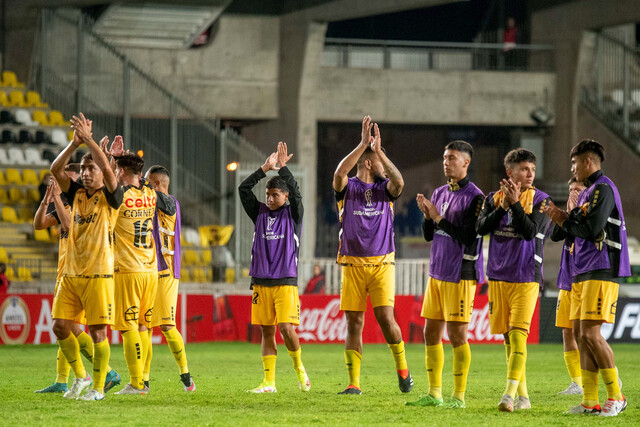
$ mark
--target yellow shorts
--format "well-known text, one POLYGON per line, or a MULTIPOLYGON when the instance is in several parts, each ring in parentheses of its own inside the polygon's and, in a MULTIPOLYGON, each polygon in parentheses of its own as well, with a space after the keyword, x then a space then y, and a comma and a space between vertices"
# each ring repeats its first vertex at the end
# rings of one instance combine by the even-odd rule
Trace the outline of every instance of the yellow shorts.
POLYGON ((156 295, 158 279, 158 272, 144 272, 142 273, 117 273, 114 275, 115 287, 115 310, 114 329, 120 331, 137 330, 141 324, 148 327, 152 317, 153 305, 156 295))
POLYGON ((76 321, 81 315, 86 315, 86 325, 92 325, 113 324, 114 290, 114 279, 110 277, 87 278, 83 277, 66 277, 65 275, 59 285, 53 303, 52 314, 52 318, 57 319, 63 319, 76 321))
POLYGON ((385 264, 380 266, 342 266, 341 300, 340 305, 340 310, 347 311, 366 311, 367 295, 368 294, 373 307, 385 306, 389 306, 393 307, 395 303, 395 265, 391 264, 385 264))
POLYGON ((532 318, 536 305, 539 292, 539 284, 535 282, 520 283, 489 280, 489 315, 491 334, 504 334, 508 332, 511 327, 523 329, 528 332, 530 327, 532 318))
POLYGON ((574 320, 578 319, 583 320, 601 320, 607 323, 615 323, 615 318, 619 284, 614 282, 599 280, 588 280, 572 284, 571 301, 571 312, 570 319, 574 320))
POLYGON ((281 323, 290 323, 295 325, 299 325, 300 319, 300 304, 297 286, 284 285, 274 286, 269 286, 253 285, 253 291, 251 311, 251 322, 255 325, 275 325, 281 323))
POLYGON ((471 317, 476 289, 476 280, 463 280, 458 283, 447 282, 436 279, 430 277, 428 283, 425 293, 422 309, 421 316, 425 318, 450 322, 461 322, 468 323, 471 317))
POLYGON ((174 278, 171 273, 162 273, 158 275, 158 280, 157 291, 153 307, 153 314, 150 326, 154 327, 162 325, 170 325, 175 326, 176 324, 175 318, 177 309, 177 303, 179 279, 174 278))
MULTIPOLYGON (((74 323, 85 325, 88 324, 85 322, 87 322, 84 309, 83 309, 75 319, 73 319, 74 323)), ((62 281, 62 278, 58 278, 56 281, 54 291, 54 303, 55 305, 55 300, 58 294, 59 289, 62 281)))
POLYGON ((573 329, 573 322, 570 318, 572 293, 571 291, 563 290, 561 289, 558 296, 556 310, 556 320, 555 325, 556 327, 573 329))

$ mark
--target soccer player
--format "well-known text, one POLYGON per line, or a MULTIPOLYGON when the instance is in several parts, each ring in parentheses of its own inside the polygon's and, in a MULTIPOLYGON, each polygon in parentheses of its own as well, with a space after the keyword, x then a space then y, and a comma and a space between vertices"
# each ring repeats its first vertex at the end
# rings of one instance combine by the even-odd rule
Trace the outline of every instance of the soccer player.
POLYGON ((510 412, 531 407, 526 385, 526 377, 527 339, 542 280, 543 246, 549 222, 543 210, 550 200, 548 195, 533 186, 536 169, 536 156, 529 150, 519 148, 509 152, 506 156, 504 162, 508 178, 501 181, 501 190, 488 194, 476 225, 476 231, 482 235, 490 234, 487 274, 489 281, 490 330, 492 334, 504 334, 507 360, 507 386, 498 407, 499 411, 510 412))
POLYGON ((80 113, 79 117, 74 116, 71 121, 74 132, 73 140, 59 155, 51 166, 51 171, 72 207, 67 250, 64 268, 64 274, 52 307, 53 329, 62 352, 75 374, 73 385, 64 397, 85 400, 104 400, 104 386, 109 364, 110 350, 106 329, 113 321, 113 231, 118 210, 122 202, 123 193, 105 155, 92 137, 92 123, 80 113), (84 310, 93 344, 93 388, 80 397, 81 392, 92 384, 92 379, 85 370, 81 360, 78 340, 71 331, 74 321, 84 310), (73 153, 83 142, 90 150, 81 160, 81 184, 69 179, 63 170, 73 153))
POLYGON ((447 144, 443 157, 444 174, 449 183, 435 190, 430 201, 422 194, 417 194, 417 203, 424 215, 423 232, 426 241, 433 241, 431 248, 429 281, 426 289, 421 316, 425 318, 424 332, 426 356, 426 366, 429 379, 429 393, 415 402, 407 402, 407 405, 430 406, 442 406, 442 373, 444 361, 442 338, 446 326, 453 349, 453 364, 454 388, 451 400, 445 404, 453 408, 464 408, 466 384, 471 358, 470 348, 467 339, 468 324, 471 317, 477 281, 484 280, 482 253, 482 240, 475 231, 475 224, 484 200, 483 194, 467 175, 473 152, 472 146, 464 141, 454 141, 447 144))
MULTIPOLYGON (((190 374, 187 362, 185 345, 182 336, 176 327, 175 312, 176 314, 181 261, 181 221, 180 206, 177 200, 168 193, 170 182, 169 172, 164 166, 155 165, 148 170, 145 176, 157 193, 167 195, 175 206, 175 213, 170 215, 157 208, 153 221, 153 236, 155 244, 158 269, 158 284, 156 296, 154 303, 154 310, 148 336, 151 337, 152 328, 159 326, 175 359, 178 366, 184 391, 195 391, 196 386, 190 374)), ((145 362, 144 376, 148 379, 152 350, 152 346, 150 342, 148 355, 145 362)))
POLYGON ((302 227, 303 211, 302 199, 298 185, 286 164, 293 154, 289 154, 285 143, 279 141, 276 152, 271 154, 263 165, 241 183, 238 189, 244 210, 255 224, 250 273, 253 292, 252 303, 252 324, 261 325, 262 337, 262 359, 264 371, 264 378, 261 384, 248 392, 255 393, 267 393, 276 392, 275 377, 277 350, 275 335, 277 325, 282 335, 289 354, 293 361, 294 370, 297 376, 300 390, 307 392, 310 388, 310 382, 301 359, 301 349, 298 337, 293 325, 299 325, 300 308, 297 284, 297 270, 300 236, 302 227), (259 202, 251 189, 263 178, 268 170, 278 170, 278 176, 270 178, 266 184, 266 204, 259 202))
POLYGON ((395 361, 400 390, 404 393, 410 392, 414 384, 407 365, 401 331, 394 317, 395 287, 395 252, 393 227, 394 201, 401 195, 404 185, 402 175, 386 155, 381 145, 381 138, 378 126, 373 124, 370 116, 365 116, 362 123, 361 141, 354 150, 341 161, 334 174, 333 184, 341 225, 337 261, 342 267, 341 310, 345 311, 348 327, 345 348, 345 359, 349 377, 349 385, 341 394, 361 394, 360 381, 360 370, 362 355, 362 334, 368 293, 375 316, 395 361), (348 173, 356 166, 356 177, 349 178, 348 173), (373 127, 375 136, 370 136, 373 127))
MULTIPOLYGON (((561 227, 555 224, 550 237, 554 242, 564 240, 560 267, 557 280, 557 285, 559 292, 556 310, 556 327, 562 328, 564 353, 564 358, 566 366, 572 381, 568 388, 558 393, 563 395, 577 394, 582 395, 582 378, 580 366, 580 354, 576 340, 573 335, 573 322, 570 318, 571 308, 571 293, 573 273, 573 251, 574 239, 563 231, 561 227)), ((569 182, 569 198, 567 204, 567 212, 571 212, 577 205, 578 196, 585 188, 584 183, 577 180, 574 175, 569 182)))
POLYGON ((625 222, 620 195, 614 183, 601 171, 601 164, 604 160, 604 147, 594 140, 583 140, 572 148, 570 154, 573 174, 578 181, 584 181, 587 185, 577 200, 577 207, 567 213, 552 205, 547 208, 548 215, 566 234, 574 238, 574 266, 571 296, 571 317, 574 334, 579 345, 582 375, 583 395, 581 404, 571 408, 568 413, 598 413, 602 416, 616 416, 627 408, 627 401, 621 390, 612 349, 601 334, 601 324, 614 322, 620 277, 630 276, 630 269, 625 222), (598 376, 600 372, 607 391, 607 401, 601 409, 598 397, 598 376))
MULTIPOLYGON (((69 230, 71 223, 71 208, 62 194, 56 180, 52 178, 47 188, 45 196, 34 216, 34 228, 38 230, 46 229, 59 224, 61 227, 59 241, 58 272, 55 286, 54 295, 57 295, 64 271, 64 264, 67 248, 69 230)), ((55 382, 49 386, 34 393, 45 393, 68 392, 68 387, 67 383, 70 369, 71 368, 59 347, 58 351, 56 368, 57 374, 55 382)), ((90 363, 93 359, 93 343, 90 336, 80 328, 78 324, 87 324, 83 310, 71 327, 71 331, 78 340, 80 352, 90 363)), ((108 367, 108 372, 105 382, 105 394, 111 388, 120 383, 120 378, 116 371, 108 367)), ((65 168, 65 172, 71 180, 76 181, 79 177, 80 164, 68 164, 65 168)))

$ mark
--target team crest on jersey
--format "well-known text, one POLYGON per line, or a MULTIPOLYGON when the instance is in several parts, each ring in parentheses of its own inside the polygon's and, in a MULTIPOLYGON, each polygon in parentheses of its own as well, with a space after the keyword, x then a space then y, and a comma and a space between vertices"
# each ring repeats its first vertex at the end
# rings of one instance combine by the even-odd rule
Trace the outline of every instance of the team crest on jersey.
POLYGON ((373 206, 372 201, 372 191, 371 189, 367 189, 364 194, 366 203, 366 206, 373 206))
POLYGON ((507 220, 506 225, 508 226, 512 224, 513 218, 512 210, 510 208, 507 212, 507 220))
POLYGON ((268 218, 267 231, 272 231, 272 227, 274 224, 277 218, 273 217, 274 218, 270 217, 268 218))
POLYGON ((443 202, 440 208, 440 215, 443 216, 444 216, 449 206, 449 203, 447 202, 443 202))

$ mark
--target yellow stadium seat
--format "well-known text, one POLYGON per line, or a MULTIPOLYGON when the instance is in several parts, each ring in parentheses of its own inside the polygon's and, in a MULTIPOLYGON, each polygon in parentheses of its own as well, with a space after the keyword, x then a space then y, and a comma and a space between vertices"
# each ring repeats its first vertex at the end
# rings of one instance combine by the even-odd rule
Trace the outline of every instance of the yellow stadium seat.
POLYGON ((206 282, 213 282, 213 273, 211 268, 205 268, 206 282))
POLYGON ((24 93, 20 91, 11 91, 9 95, 9 101, 11 106, 16 107, 25 107, 26 105, 25 96, 24 98, 24 93))
POLYGON ((187 250, 183 252, 185 265, 190 266, 198 265, 200 260, 200 258, 197 251, 192 250, 187 250))
POLYGON ((40 110, 37 110, 33 111, 33 120, 43 126, 50 126, 49 120, 45 112, 40 110))
POLYGON ((40 184, 40 180, 35 170, 31 169, 24 169, 23 172, 23 183, 26 185, 38 185, 40 184))
POLYGON ((24 267, 19 267, 18 270, 18 280, 21 281, 31 281, 33 280, 31 272, 28 268, 24 267))
POLYGON ((0 169, 0 185, 6 185, 5 176, 4 178, 4 174, 0 169))
POLYGON ((8 98, 6 93, 4 91, 0 91, 0 105, 5 106, 10 106, 10 102, 8 98))
POLYGON ((209 250, 205 250, 203 251, 202 252, 202 265, 208 266, 212 264, 212 252, 209 250))
POLYGON ((11 266, 7 266, 6 269, 5 274, 7 277, 9 281, 13 281, 15 278, 15 274, 14 270, 11 266))
POLYGON ((11 187, 9 191, 9 203, 14 204, 20 203, 24 201, 26 199, 23 192, 20 188, 15 187, 11 187))
POLYGON ((2 221, 16 224, 19 223, 19 220, 15 210, 11 207, 7 206, 3 206, 5 207, 2 207, 2 221))
POLYGON ((44 229, 42 230, 34 230, 34 239, 37 241, 47 242, 51 241, 51 237, 48 231, 49 230, 44 229))
POLYGON ((192 281, 190 276, 189 271, 187 268, 181 268, 181 276, 180 281, 183 282, 190 282, 192 281))
POLYGON ((31 222, 33 221, 34 213, 35 213, 31 208, 25 207, 21 207, 18 212, 18 216, 20 221, 26 223, 31 222))
POLYGON ((225 283, 234 283, 235 281, 235 269, 230 267, 227 267, 225 270, 225 283))
POLYGON ((4 188, 0 188, 0 202, 1 204, 5 204, 9 203, 9 197, 7 192, 4 188))
POLYGON ((0 248, 0 262, 5 264, 8 263, 8 255, 5 249, 1 247, 0 248))
POLYGON ((19 170, 17 169, 7 169, 6 172, 6 180, 7 184, 23 185, 22 178, 19 170))
POLYGON ((206 277, 204 272, 202 268, 195 268, 194 270, 193 281, 197 283, 202 283, 206 282, 206 277))
POLYGON ((43 180, 46 174, 50 174, 51 173, 49 169, 41 169, 40 172, 39 177, 41 182, 43 180))
POLYGON ((70 122, 65 120, 61 112, 57 110, 52 110, 49 114, 49 124, 52 126, 69 126, 70 122))
POLYGON ((34 107, 47 108, 49 104, 41 102, 41 98, 39 93, 34 91, 28 91, 26 95, 26 106, 29 107, 34 107))
POLYGON ((28 201, 36 203, 38 203, 41 201, 40 198, 40 194, 38 190, 39 189, 31 188, 27 190, 27 197, 28 201))
POLYGON ((68 141, 72 141, 74 136, 74 132, 75 131, 71 130, 67 132, 67 139, 68 141))
POLYGON ((2 74, 2 82, 3 86, 14 87, 19 88, 24 87, 24 84, 18 81, 17 75, 14 72, 10 71, 4 71, 2 74))

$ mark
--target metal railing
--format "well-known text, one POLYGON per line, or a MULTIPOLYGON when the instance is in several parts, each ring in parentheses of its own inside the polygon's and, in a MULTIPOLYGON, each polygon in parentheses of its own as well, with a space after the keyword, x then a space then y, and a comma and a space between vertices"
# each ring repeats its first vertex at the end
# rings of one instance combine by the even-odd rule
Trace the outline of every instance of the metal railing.
POLYGON ((45 10, 41 13, 41 22, 31 75, 31 84, 45 100, 68 117, 80 111, 92 119, 95 136, 123 134, 127 149, 142 150, 146 165, 161 164, 169 168, 172 176, 171 191, 181 200, 184 223, 194 225, 213 223, 230 224, 229 212, 234 201, 229 197, 226 164, 235 161, 241 163, 263 161, 266 155, 232 130, 221 130, 219 121, 204 117, 182 97, 169 90, 135 64, 135 60, 125 55, 92 32, 93 22, 75 9, 45 10))
POLYGON ((553 46, 548 45, 517 45, 507 51, 502 43, 465 43, 375 40, 327 38, 325 42, 323 64, 327 67, 358 68, 391 69, 421 71, 434 70, 476 70, 538 72, 554 72, 553 46))
POLYGON ((581 102, 588 109, 633 149, 640 154, 640 51, 612 37, 602 34, 597 34, 595 40, 592 71, 581 91, 581 102))

